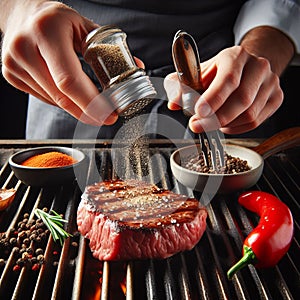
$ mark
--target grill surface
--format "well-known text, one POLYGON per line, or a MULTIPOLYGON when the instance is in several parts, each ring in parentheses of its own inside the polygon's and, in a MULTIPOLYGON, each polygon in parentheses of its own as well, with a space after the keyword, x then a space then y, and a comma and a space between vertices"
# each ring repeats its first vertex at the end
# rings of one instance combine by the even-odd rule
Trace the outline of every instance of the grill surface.
MULTIPOLYGON (((238 193, 225 196, 217 195, 207 206, 208 214, 207 229, 199 243, 193 250, 176 255, 168 259, 125 262, 101 262, 94 259, 89 250, 88 241, 76 233, 76 211, 82 191, 76 182, 71 185, 41 189, 26 186, 16 179, 7 163, 8 157, 20 148, 39 146, 32 144, 22 144, 13 148, 4 147, 0 149, 0 187, 17 189, 16 197, 13 203, 6 211, 0 212, 0 232, 6 232, 17 224, 25 213, 29 213, 33 218, 33 209, 47 207, 65 215, 68 222, 66 230, 74 235, 71 239, 66 240, 62 248, 49 237, 45 245, 45 262, 38 271, 33 271, 29 268, 22 268, 20 272, 13 271, 14 255, 7 253, 5 265, 0 267, 0 299, 160 299, 299 299, 300 289, 300 257, 299 253, 300 233, 299 227, 300 211, 299 197, 300 187, 300 163, 299 148, 295 148, 270 157, 266 161, 263 175, 253 189, 260 189, 274 194, 289 206, 294 217, 295 229, 293 241, 288 252, 275 268, 258 270, 251 266, 242 270, 229 282, 226 276, 227 270, 240 258, 243 241, 259 221, 258 216, 247 211, 237 204, 238 193), (79 247, 73 246, 75 241, 79 247)), ((86 144, 78 145, 90 157, 90 164, 86 174, 82 174, 81 183, 89 184, 99 180, 98 170, 102 179, 110 179, 116 176, 125 177, 132 174, 138 178, 146 178, 162 187, 200 199, 200 194, 194 193, 180 185, 172 176, 168 161, 170 155, 174 149, 172 144, 152 142, 149 149, 151 157, 155 154, 155 164, 150 164, 147 170, 141 167, 145 162, 146 156, 128 157, 128 160, 119 162, 126 167, 116 169, 111 158, 116 156, 115 149, 111 149, 109 143, 98 143, 95 149, 86 144)))

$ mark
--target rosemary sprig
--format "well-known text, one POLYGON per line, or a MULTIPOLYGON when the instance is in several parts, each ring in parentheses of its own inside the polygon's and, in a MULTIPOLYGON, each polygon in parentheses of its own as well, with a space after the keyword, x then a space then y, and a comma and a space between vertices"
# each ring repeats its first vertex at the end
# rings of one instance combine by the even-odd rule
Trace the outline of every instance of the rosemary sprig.
POLYGON ((42 219, 43 222, 49 230, 55 242, 56 241, 60 240, 59 241, 61 245, 62 246, 65 239, 71 236, 73 236, 67 232, 63 229, 63 223, 67 223, 67 220, 63 219, 58 213, 53 210, 50 211, 54 214, 50 214, 48 213, 43 210, 37 208, 36 210, 35 208, 35 214, 38 218, 42 219))

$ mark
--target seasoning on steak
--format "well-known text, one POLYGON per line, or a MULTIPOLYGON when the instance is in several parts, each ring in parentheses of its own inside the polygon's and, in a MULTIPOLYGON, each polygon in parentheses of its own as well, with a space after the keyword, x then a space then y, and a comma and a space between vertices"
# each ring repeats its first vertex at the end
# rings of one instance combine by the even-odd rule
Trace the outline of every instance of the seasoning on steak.
POLYGON ((90 248, 94 257, 100 260, 123 260, 156 258, 160 259, 169 257, 181 251, 190 250, 198 243, 206 228, 207 211, 196 199, 161 189, 154 185, 139 180, 121 180, 117 180, 100 182, 86 187, 78 208, 77 219, 78 228, 81 234, 90 240, 90 248))

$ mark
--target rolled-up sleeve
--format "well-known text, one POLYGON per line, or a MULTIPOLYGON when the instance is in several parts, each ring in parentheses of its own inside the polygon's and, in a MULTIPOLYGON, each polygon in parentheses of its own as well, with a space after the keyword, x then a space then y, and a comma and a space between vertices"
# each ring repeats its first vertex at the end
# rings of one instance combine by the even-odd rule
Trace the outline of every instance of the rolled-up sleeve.
POLYGON ((259 26, 271 26, 280 30, 286 34, 293 41, 297 55, 296 61, 299 62, 300 48, 300 0, 250 0, 244 4, 239 14, 234 27, 235 43, 239 44, 242 39, 247 32, 252 29, 259 26))

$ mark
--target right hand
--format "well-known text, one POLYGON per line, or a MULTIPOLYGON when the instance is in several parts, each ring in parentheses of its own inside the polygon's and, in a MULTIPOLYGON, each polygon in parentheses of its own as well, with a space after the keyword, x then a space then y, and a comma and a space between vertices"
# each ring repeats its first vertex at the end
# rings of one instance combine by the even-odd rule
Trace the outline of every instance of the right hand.
POLYGON ((97 126, 114 124, 118 118, 110 102, 100 95, 98 89, 83 71, 76 53, 81 53, 81 45, 82 41, 90 31, 99 26, 60 2, 39 0, 35 1, 28 1, 20 0, 15 2, 6 21, 2 26, 3 35, 2 56, 2 74, 7 81, 18 89, 31 94, 45 102, 60 107, 84 123, 97 126))
MULTIPOLYGON (((271 69, 270 61, 264 57, 251 54, 242 46, 233 46, 220 51, 217 55, 202 63, 201 65, 203 85, 205 90, 201 96, 199 93, 194 92, 196 103, 194 107, 195 113, 189 120, 189 126, 192 131, 196 133, 219 129, 224 133, 229 134, 240 134, 255 129, 274 113, 281 106, 283 99, 283 94, 280 84, 279 76, 271 69)), ((181 86, 175 73, 170 73, 165 79, 164 85, 167 92, 169 101, 168 104, 169 109, 176 110, 181 108, 184 98, 181 86)))

